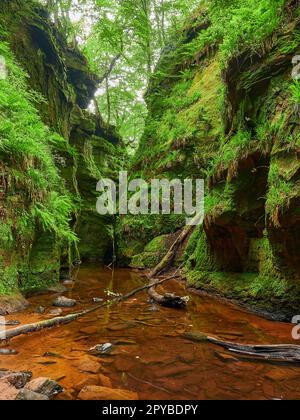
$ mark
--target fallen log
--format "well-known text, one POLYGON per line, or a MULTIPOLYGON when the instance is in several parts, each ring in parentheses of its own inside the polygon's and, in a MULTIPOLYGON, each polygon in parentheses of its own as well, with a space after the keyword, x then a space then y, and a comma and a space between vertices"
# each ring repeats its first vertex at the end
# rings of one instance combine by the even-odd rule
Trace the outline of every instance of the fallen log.
POLYGON ((300 346, 298 345, 285 344, 281 345, 252 345, 235 343, 227 341, 224 341, 216 337, 212 337, 202 333, 185 333, 182 337, 198 342, 208 342, 224 348, 229 351, 238 355, 249 357, 255 359, 277 362, 282 363, 300 363, 300 346))
POLYGON ((160 294, 156 291, 157 284, 154 280, 150 280, 149 286, 150 285, 151 286, 148 291, 148 293, 152 301, 166 307, 175 308, 185 308, 189 300, 189 296, 183 297, 181 297, 171 293, 165 293, 164 295, 160 294))
POLYGON ((0 341, 6 341, 18 336, 27 334, 58 326, 67 324, 76 320, 86 315, 96 311, 100 309, 120 302, 126 300, 139 293, 150 288, 161 284, 174 278, 176 274, 165 278, 149 285, 149 284, 135 289, 131 291, 125 295, 119 296, 112 300, 107 301, 90 309, 70 314, 65 316, 57 317, 35 323, 18 326, 18 327, 6 330, 5 333, 0 334, 0 341))
POLYGON ((186 226, 185 227, 175 241, 171 246, 166 254, 155 268, 150 272, 149 277, 152 278, 159 275, 170 267, 173 261, 180 246, 185 240, 195 227, 196 224, 198 219, 200 220, 201 216, 197 215, 193 220, 191 224, 186 226))

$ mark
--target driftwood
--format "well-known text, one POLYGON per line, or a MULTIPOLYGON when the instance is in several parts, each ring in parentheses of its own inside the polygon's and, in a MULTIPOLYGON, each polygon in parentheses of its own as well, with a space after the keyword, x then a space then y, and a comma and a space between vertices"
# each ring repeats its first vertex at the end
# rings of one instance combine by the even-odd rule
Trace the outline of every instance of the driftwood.
POLYGON ((45 329, 67 324, 76 320, 86 315, 96 311, 100 309, 120 302, 126 300, 139 293, 152 287, 154 287, 175 278, 175 273, 174 275, 167 277, 156 282, 150 285, 146 285, 135 289, 125 295, 119 296, 112 300, 106 302, 102 304, 96 306, 90 309, 75 313, 70 314, 65 316, 57 317, 35 323, 23 325, 15 328, 9 329, 5 331, 5 338, 3 332, 0 338, 0 342, 11 339, 18 336, 23 335, 30 333, 39 331, 45 329))
POLYGON ((186 307, 189 297, 181 297, 171 293, 166 293, 163 295, 159 294, 156 290, 157 285, 155 281, 156 280, 150 280, 149 286, 150 285, 151 286, 148 291, 148 293, 151 299, 152 300, 156 303, 160 304, 160 305, 172 308, 182 308, 186 307))
POLYGON ((193 341, 204 342, 209 342, 216 345, 224 348, 229 351, 238 355, 249 357, 256 359, 264 360, 283 363, 300 363, 300 346, 298 345, 282 344, 284 345, 255 345, 241 344, 224 341, 218 338, 208 336, 202 333, 185 333, 184 337, 193 341))
MULTIPOLYGON (((154 278, 162 273, 162 272, 167 270, 171 265, 181 244, 183 243, 194 228, 197 221, 200 217, 198 214, 193 220, 191 225, 187 225, 182 231, 177 238, 173 243, 169 249, 166 254, 154 269, 148 274, 150 289, 149 287, 148 293, 151 299, 155 302, 163 306, 175 308, 181 308, 185 307, 188 301, 188 297, 182 297, 169 293, 162 295, 157 292, 154 278)), ((175 274, 179 271, 180 267, 175 273, 175 274)))

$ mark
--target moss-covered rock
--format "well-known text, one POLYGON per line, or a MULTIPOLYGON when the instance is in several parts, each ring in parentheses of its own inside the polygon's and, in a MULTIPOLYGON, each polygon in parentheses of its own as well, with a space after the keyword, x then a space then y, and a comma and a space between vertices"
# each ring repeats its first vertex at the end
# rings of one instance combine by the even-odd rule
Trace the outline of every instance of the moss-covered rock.
POLYGON ((162 235, 153 239, 153 240, 144 247, 144 251, 141 253, 133 256, 131 260, 130 266, 134 268, 144 269, 149 268, 155 267, 161 260, 167 252, 169 248, 175 239, 173 234, 169 235, 162 235))

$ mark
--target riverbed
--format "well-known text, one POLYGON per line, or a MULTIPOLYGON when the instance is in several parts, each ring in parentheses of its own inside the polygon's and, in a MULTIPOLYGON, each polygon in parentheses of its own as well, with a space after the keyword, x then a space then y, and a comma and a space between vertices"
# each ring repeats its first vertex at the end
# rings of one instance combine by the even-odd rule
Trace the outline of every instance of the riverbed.
MULTIPOLYGON (((34 377, 49 377, 58 381, 66 391, 57 398, 64 399, 77 399, 81 389, 85 382, 95 385, 105 385, 114 389, 125 389, 138 394, 139 399, 159 399, 178 400, 199 399, 203 400, 226 399, 300 399, 300 365, 281 365, 247 359, 233 355, 209 343, 195 343, 184 338, 184 332, 202 332, 238 343, 261 344, 297 343, 291 337, 292 325, 266 320, 239 307, 208 296, 203 296, 185 291, 184 284, 176 281, 170 281, 164 288, 182 295, 191 295, 187 310, 158 307, 150 303, 146 292, 113 306, 103 308, 67 325, 15 338, 5 348, 17 349, 18 355, 0 356, 0 368, 31 371, 34 377), (112 352, 100 358, 89 354, 89 349, 96 344, 113 343, 112 352)), ((63 295, 77 300, 76 309, 64 309, 65 314, 94 306, 93 298, 108 299, 106 291, 123 294, 144 284, 145 280, 136 272, 129 270, 117 270, 113 272, 107 269, 91 266, 80 268, 73 283, 68 286, 68 291, 63 295)), ((49 311, 54 309, 51 304, 56 295, 46 294, 29 298, 30 306, 24 312, 9 316, 6 320, 18 320, 22 324, 34 322, 49 318, 49 311), (36 313, 39 307, 47 308, 44 314, 36 313)))

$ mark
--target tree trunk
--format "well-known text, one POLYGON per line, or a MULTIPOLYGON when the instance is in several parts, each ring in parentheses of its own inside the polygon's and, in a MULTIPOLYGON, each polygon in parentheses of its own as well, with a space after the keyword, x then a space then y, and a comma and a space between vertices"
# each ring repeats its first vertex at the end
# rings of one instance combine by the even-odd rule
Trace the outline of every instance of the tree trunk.
POLYGON ((210 337, 203 333, 187 333, 183 336, 190 340, 198 342, 209 342, 218 346, 222 347, 231 352, 241 356, 245 356, 254 359, 261 359, 270 361, 274 362, 287 363, 300 363, 300 346, 298 345, 282 344, 284 345, 255 345, 241 344, 224 341, 218 338, 214 337, 210 337))

